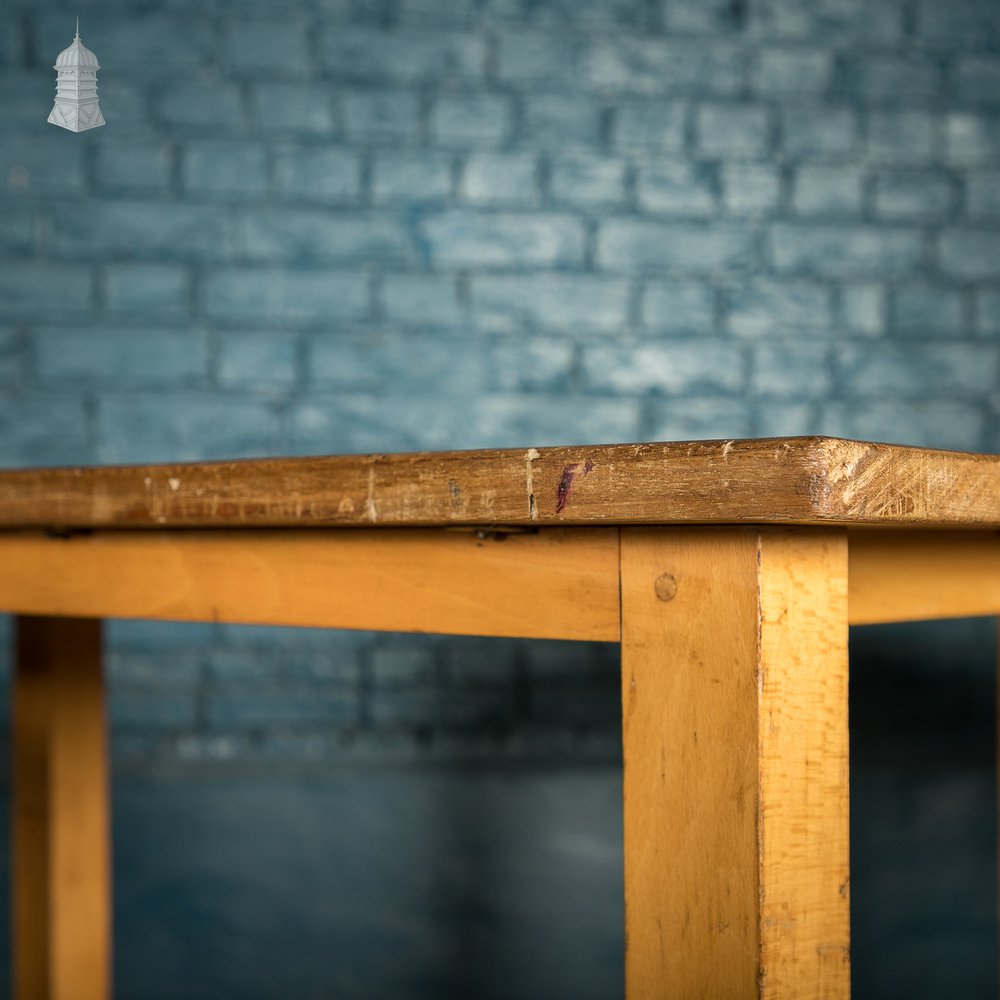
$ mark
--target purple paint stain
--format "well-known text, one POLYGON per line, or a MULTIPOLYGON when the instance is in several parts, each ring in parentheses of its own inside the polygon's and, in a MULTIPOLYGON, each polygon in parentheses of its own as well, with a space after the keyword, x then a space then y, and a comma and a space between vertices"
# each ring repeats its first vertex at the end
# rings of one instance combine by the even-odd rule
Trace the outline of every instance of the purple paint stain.
MULTIPOLYGON (((576 472, 579 467, 579 463, 573 463, 565 466, 557 488, 557 501, 555 510, 557 514, 562 513, 568 502, 571 493, 576 472)), ((593 470, 593 463, 588 459, 584 464, 582 476, 585 476, 593 470)))

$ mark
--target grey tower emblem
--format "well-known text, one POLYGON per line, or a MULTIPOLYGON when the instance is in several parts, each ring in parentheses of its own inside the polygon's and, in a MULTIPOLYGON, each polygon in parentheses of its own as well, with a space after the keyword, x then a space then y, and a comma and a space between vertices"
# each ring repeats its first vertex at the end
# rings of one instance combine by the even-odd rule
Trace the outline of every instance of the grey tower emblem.
POLYGON ((99 106, 97 92, 97 70, 101 68, 96 55, 84 46, 79 36, 79 22, 77 17, 76 34, 72 44, 60 53, 53 68, 57 71, 57 92, 52 110, 48 118, 48 122, 76 132, 82 131, 104 125, 105 121, 99 106))

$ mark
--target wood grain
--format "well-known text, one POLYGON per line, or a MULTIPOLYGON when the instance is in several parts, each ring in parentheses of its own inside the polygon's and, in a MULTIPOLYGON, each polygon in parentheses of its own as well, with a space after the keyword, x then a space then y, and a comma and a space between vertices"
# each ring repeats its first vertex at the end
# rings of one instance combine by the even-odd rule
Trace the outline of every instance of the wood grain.
POLYGON ((474 532, 427 529, 312 531, 285 530, 216 532, 181 531, 96 533, 59 539, 36 533, 0 533, 0 608, 18 613, 214 621, 459 634, 616 641, 619 637, 618 531, 609 529, 557 529, 480 538, 474 532))
POLYGON ((624 529, 621 540, 623 731, 625 765, 626 993, 630 1000, 653 998, 729 998, 847 997, 849 992, 846 545, 843 533, 737 529, 624 529))
POLYGON ((993 615, 1000 615, 1000 534, 994 531, 929 531, 911 532, 866 530, 849 533, 849 619, 852 624, 865 624, 993 615))
POLYGON ((937 525, 1000 525, 1000 458, 813 437, 763 440, 711 441, 284 459, 151 466, 15 470, 0 473, 0 528, 147 527, 245 527, 499 525, 687 523, 813 523, 937 525))
POLYGON ((17 622, 13 725, 13 908, 14 962, 13 995, 21 1000, 107 1000, 111 990, 111 898, 109 786, 100 622, 92 619, 20 617, 17 622))

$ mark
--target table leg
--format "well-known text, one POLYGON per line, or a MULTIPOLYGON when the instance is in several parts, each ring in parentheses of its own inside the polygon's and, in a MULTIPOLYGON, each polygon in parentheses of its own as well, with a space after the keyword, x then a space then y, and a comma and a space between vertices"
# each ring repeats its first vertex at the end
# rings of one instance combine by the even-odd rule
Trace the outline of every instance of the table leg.
POLYGON ((22 616, 17 619, 12 733, 13 849, 13 995, 20 1000, 107 1000, 111 991, 111 921, 108 763, 101 653, 100 620, 22 616))
POLYGON ((621 534, 626 930, 626 992, 629 1000, 654 998, 849 997, 849 918, 846 534, 836 530, 729 528, 627 528, 621 534))

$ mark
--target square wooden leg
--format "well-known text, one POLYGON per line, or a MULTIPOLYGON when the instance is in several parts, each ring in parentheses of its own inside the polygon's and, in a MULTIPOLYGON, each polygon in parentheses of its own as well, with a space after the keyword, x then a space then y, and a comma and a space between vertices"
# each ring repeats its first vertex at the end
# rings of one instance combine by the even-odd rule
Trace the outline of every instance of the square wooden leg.
POLYGON ((626 992, 629 1000, 656 998, 845 998, 849 996, 848 710, 847 542, 840 529, 628 528, 621 532, 622 649, 626 919, 626 992))
POLYGON ((99 620, 21 616, 17 620, 12 732, 13 852, 13 996, 19 1000, 107 1000, 111 992, 111 918, 108 763, 99 620))

